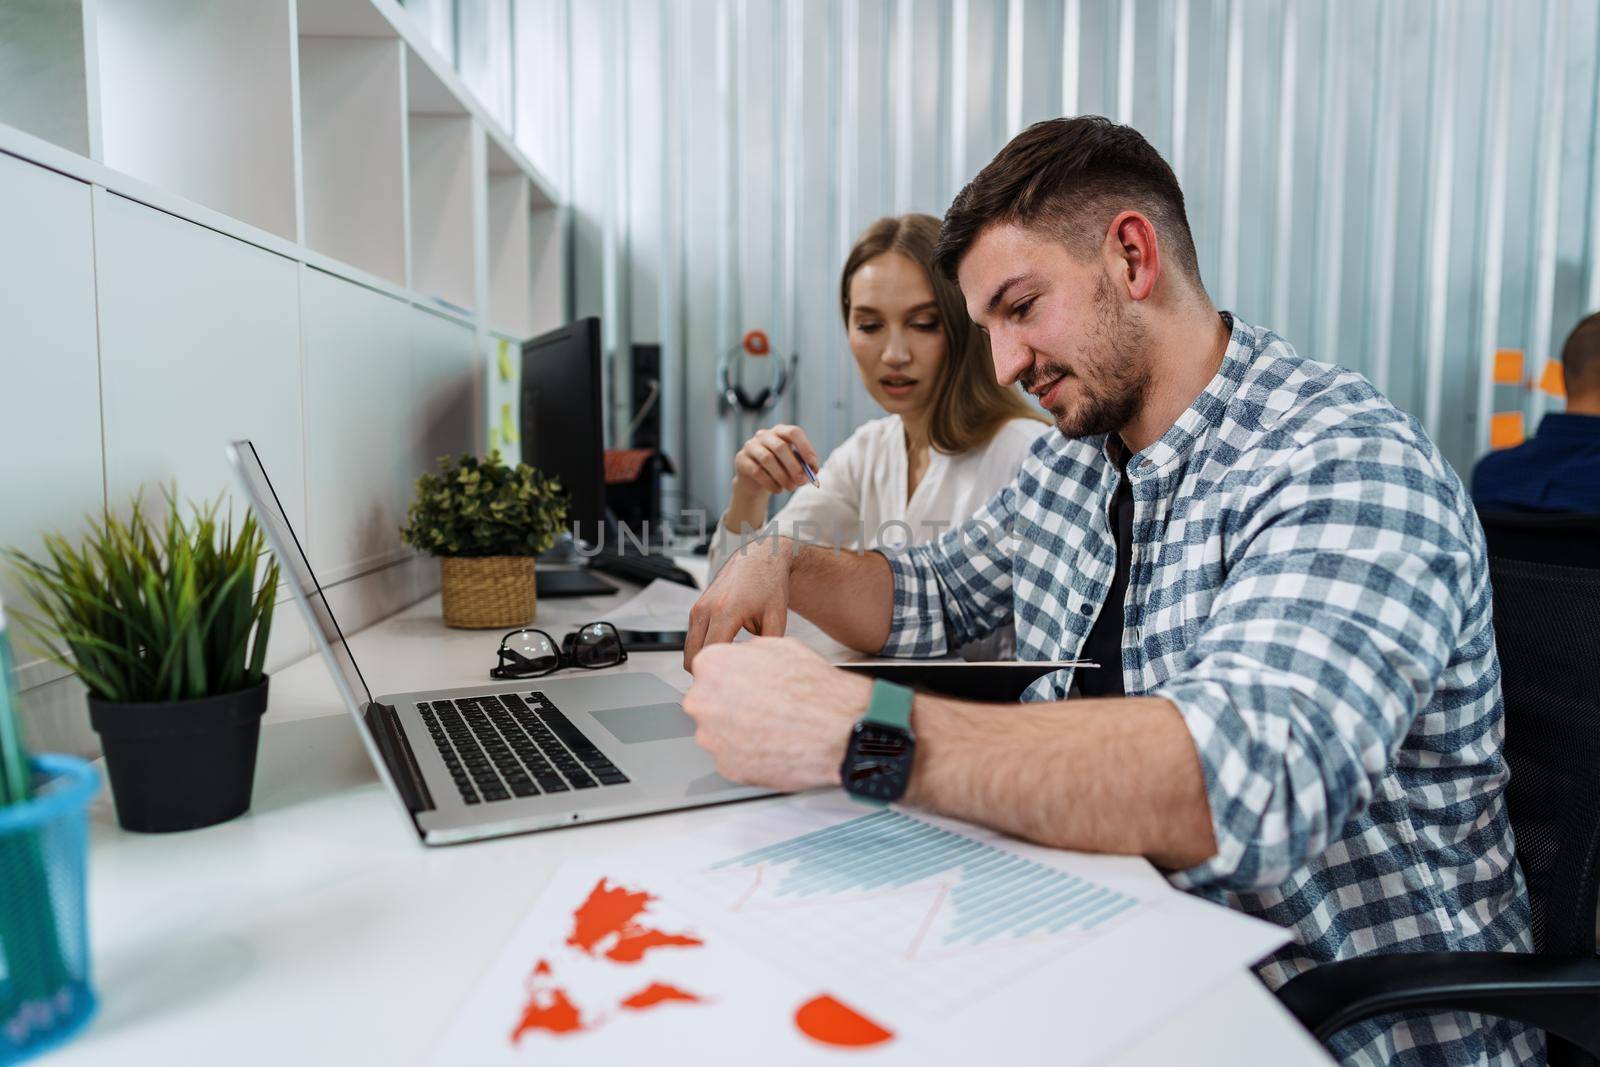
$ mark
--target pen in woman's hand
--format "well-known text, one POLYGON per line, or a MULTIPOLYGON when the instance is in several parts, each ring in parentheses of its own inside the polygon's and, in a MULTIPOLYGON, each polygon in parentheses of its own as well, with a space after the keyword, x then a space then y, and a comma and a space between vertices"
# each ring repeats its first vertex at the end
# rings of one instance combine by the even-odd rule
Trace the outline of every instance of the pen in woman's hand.
POLYGON ((797 448, 792 449, 811 485, 820 488, 820 483, 811 467, 797 448))

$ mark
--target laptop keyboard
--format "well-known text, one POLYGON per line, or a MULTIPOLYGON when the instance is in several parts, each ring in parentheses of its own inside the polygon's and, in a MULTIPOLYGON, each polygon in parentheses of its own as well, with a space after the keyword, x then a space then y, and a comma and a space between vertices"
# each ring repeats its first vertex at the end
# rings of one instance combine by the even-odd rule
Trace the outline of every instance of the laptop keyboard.
POLYGON ((474 804, 615 785, 630 781, 577 727, 540 692, 453 698, 415 705, 465 803, 474 804))

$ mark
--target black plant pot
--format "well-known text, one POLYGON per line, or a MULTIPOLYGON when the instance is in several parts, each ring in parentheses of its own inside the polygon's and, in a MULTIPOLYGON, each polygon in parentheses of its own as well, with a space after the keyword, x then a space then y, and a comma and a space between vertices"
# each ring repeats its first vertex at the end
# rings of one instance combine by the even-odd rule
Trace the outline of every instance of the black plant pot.
POLYGON ((88 697, 91 725, 100 735, 118 819, 123 829, 141 832, 181 831, 213 825, 239 816, 249 809, 256 761, 260 720, 267 707, 268 679, 253 688, 195 700, 155 703, 115 703, 88 697))

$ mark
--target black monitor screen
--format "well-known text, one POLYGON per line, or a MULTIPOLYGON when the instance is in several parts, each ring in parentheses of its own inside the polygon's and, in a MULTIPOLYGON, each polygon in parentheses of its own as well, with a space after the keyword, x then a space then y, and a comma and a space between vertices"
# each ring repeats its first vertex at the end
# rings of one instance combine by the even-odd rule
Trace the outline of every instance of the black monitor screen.
POLYGON ((545 474, 557 478, 570 497, 569 529, 575 526, 579 537, 594 544, 598 541, 605 508, 600 327, 598 318, 589 317, 526 342, 523 347, 520 407, 522 458, 545 474))

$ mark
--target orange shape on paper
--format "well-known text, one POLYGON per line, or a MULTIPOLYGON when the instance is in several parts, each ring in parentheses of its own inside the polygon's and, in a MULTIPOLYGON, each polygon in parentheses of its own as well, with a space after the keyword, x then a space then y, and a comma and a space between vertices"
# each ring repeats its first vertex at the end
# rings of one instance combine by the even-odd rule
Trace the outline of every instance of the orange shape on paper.
POLYGON ((1522 412, 1502 412, 1491 415, 1490 432, 1490 447, 1497 450, 1516 446, 1525 440, 1524 418, 1522 412))
MULTIPOLYGON (((637 963, 650 949, 667 946, 690 947, 704 944, 689 934, 669 933, 643 926, 636 921, 655 898, 651 894, 614 885, 602 876, 573 915, 573 928, 565 944, 584 954, 624 964, 637 963)), ((513 1047, 530 1030, 559 1035, 592 1030, 605 1025, 612 1016, 609 1006, 584 1018, 585 1009, 576 1004, 564 986, 553 984, 553 969, 548 959, 538 959, 526 983, 528 997, 519 1022, 510 1036, 513 1047)), ((642 1011, 673 1002, 702 1003, 701 997, 663 982, 653 982, 617 1003, 616 1007, 632 1011, 642 1011)))
POLYGON ((795 1013, 795 1025, 807 1036, 823 1044, 845 1047, 864 1047, 879 1044, 892 1039, 893 1033, 863 1016, 831 996, 825 994, 816 997, 802 1005, 795 1013))
POLYGON ((693 994, 664 983, 656 982, 621 1001, 621 1007, 634 1010, 643 1010, 664 1002, 677 1001, 700 1003, 701 998, 693 994))
POLYGON ((585 1029, 578 1008, 572 1002, 564 989, 555 988, 538 992, 532 995, 524 1009, 522 1017, 511 1036, 511 1040, 514 1046, 524 1033, 536 1030, 557 1034, 577 1032, 585 1029))
POLYGON ((1557 360, 1547 360, 1539 382, 1539 388, 1550 396, 1565 397, 1566 393, 1564 382, 1563 364, 1557 360))
POLYGON ((1497 349, 1494 354, 1493 379, 1496 384, 1511 385, 1523 384, 1524 378, 1524 352, 1519 349, 1497 349))
POLYGON ((599 954, 619 963, 639 962, 649 950, 662 947, 696 947, 704 943, 693 935, 668 933, 639 925, 635 920, 644 912, 654 897, 646 891, 631 891, 611 884, 603 877, 597 883, 587 899, 574 913, 574 928, 566 943, 591 956, 599 954))

